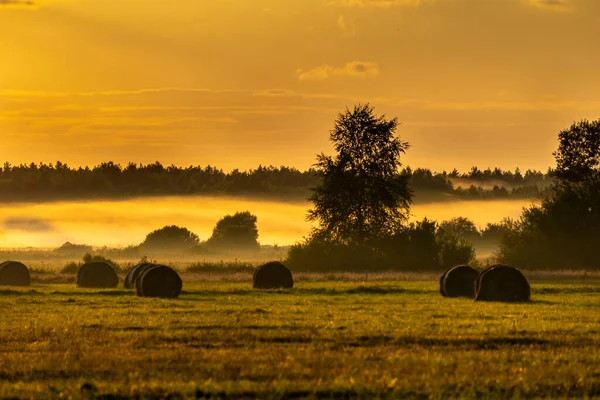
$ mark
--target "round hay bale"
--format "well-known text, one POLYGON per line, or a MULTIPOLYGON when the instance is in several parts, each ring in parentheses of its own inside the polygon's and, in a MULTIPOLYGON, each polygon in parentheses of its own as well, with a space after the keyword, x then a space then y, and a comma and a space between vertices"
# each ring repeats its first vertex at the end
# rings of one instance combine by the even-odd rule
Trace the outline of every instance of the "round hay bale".
POLYGON ((130 269, 125 278, 124 283, 124 288, 129 289, 135 289, 135 283, 139 277, 140 274, 146 269, 154 265, 153 263, 141 263, 136 265, 130 269))
POLYGON ((269 262, 259 267, 254 271, 253 278, 253 287, 257 289, 268 289, 289 288, 293 288, 294 283, 291 271, 284 265, 280 262, 269 262))
POLYGON ((439 283, 440 289, 440 293, 443 297, 447 297, 446 293, 445 292, 443 284, 443 281, 446 275, 453 267, 450 268, 449 268, 440 276, 439 283))
POLYGON ((474 283, 474 288, 476 296, 479 291, 479 289, 481 285, 481 280, 485 273, 491 269, 499 265, 492 265, 494 266, 489 266, 480 271, 479 274, 474 283))
POLYGON ((112 266, 104 262, 91 262, 83 264, 77 272, 77 286, 84 288, 116 288, 119 280, 116 272, 112 266))
POLYGON ((161 265, 153 265, 143 270, 135 282, 136 292, 138 296, 147 297, 172 298, 176 298, 180 295, 182 288, 182 281, 178 273, 173 269, 167 266, 161 265))
POLYGON ((479 272, 473 268, 467 265, 461 265, 450 268, 442 277, 441 282, 441 290, 443 297, 464 297, 475 298, 475 283, 478 277, 479 272))
POLYGON ((29 270, 25 265, 19 262, 13 261, 7 261, 0 264, 0 285, 5 286, 31 286, 31 278, 29 270))
POLYGON ((521 302, 530 301, 531 290, 529 283, 521 271, 513 267, 501 265, 495 265, 481 272, 477 279, 477 285, 476 300, 489 301, 514 302, 521 302))

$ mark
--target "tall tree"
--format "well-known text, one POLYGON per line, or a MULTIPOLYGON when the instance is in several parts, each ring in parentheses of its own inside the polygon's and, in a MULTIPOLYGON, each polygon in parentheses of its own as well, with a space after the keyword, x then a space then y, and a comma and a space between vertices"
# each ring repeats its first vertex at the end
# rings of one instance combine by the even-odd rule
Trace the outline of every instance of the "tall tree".
POLYGON ((558 136, 559 142, 559 147, 557 151, 552 154, 556 157, 557 166, 556 175, 562 183, 578 183, 586 180, 589 178, 595 178, 599 171, 600 167, 600 119, 595 121, 590 121, 585 119, 571 125, 571 127, 560 132, 558 136))
POLYGON ((408 186, 408 176, 400 172, 401 162, 400 157, 410 146, 395 135, 399 123, 397 118, 388 119, 383 115, 376 115, 373 107, 368 104, 360 104, 339 114, 330 133, 330 139, 333 143, 336 153, 334 157, 320 154, 314 167, 320 181, 310 198, 314 205, 313 209, 309 211, 308 219, 320 223, 315 233, 344 244, 364 245, 371 241, 397 232, 407 220, 412 197, 412 193, 408 186))

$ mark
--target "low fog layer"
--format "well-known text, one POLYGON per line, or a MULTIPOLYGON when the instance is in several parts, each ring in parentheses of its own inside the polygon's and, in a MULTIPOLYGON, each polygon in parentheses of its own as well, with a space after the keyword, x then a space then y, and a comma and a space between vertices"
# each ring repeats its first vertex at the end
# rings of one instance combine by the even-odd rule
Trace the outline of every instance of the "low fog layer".
MULTIPOLYGON (((163 197, 115 201, 61 202, 37 204, 5 204, 0 210, 0 247, 8 248, 21 247, 37 247, 56 248, 66 242, 79 243, 95 246, 127 246, 140 244, 149 232, 167 225, 182 226, 197 234, 201 240, 208 240, 217 221, 225 215, 248 209, 258 217, 259 241, 262 245, 288 245, 298 242, 310 232, 310 224, 305 220, 309 203, 287 203, 216 197, 163 197)), ((485 227, 487 223, 499 222, 506 217, 517 218, 524 207, 531 205, 529 200, 490 200, 486 201, 463 201, 416 204, 411 208, 411 220, 420 220, 426 217, 432 220, 442 221, 461 216, 471 219, 477 227, 485 227)))

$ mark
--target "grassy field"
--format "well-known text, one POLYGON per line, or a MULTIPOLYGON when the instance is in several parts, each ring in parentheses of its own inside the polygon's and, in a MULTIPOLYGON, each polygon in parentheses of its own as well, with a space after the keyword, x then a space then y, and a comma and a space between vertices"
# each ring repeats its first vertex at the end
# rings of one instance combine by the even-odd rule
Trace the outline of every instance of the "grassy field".
POLYGON ((301 281, 290 291, 252 291, 249 281, 225 282, 210 280, 184 283, 184 294, 177 300, 138 298, 130 290, 82 290, 71 284, 38 284, 26 289, 0 288, 0 397, 71 398, 181 398, 209 396, 213 398, 446 398, 599 397, 600 389, 600 280, 533 283, 533 301, 528 304, 479 303, 468 299, 442 299, 435 281, 301 281))

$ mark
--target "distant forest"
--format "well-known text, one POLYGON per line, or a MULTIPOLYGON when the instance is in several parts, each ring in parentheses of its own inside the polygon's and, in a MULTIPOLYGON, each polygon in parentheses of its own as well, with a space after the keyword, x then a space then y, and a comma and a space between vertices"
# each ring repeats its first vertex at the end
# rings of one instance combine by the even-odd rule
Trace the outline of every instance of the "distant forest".
MULTIPOLYGON (((288 167, 261 166, 247 171, 234 170, 230 172, 211 166, 190 166, 184 168, 172 165, 165 166, 158 162, 146 165, 130 163, 125 167, 110 161, 91 168, 72 168, 61 162, 46 164, 12 165, 6 162, 0 169, 0 201, 18 201, 35 200, 104 198, 167 195, 224 195, 266 197, 293 200, 304 200, 310 195, 310 189, 318 184, 318 179, 313 169, 303 171, 288 167)), ((406 168, 402 172, 409 177, 410 185, 418 201, 427 200, 433 201, 447 198, 474 199, 536 198, 551 189, 552 169, 545 172, 528 170, 523 173, 518 169, 510 171, 497 168, 483 170, 473 167, 469 172, 461 173, 455 169, 451 172, 435 172, 421 168, 416 169, 406 168)))

